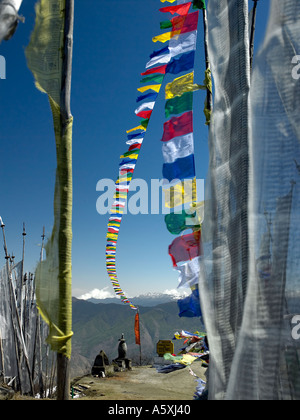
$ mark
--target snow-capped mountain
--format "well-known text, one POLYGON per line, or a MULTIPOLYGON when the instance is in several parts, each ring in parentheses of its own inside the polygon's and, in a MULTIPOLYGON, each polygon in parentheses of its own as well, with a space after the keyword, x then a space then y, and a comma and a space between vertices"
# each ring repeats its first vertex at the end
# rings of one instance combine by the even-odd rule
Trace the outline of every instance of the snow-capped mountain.
MULTIPOLYGON (((179 292, 177 288, 173 290, 167 290, 162 293, 148 293, 139 295, 135 297, 129 298, 133 303, 138 306, 151 307, 161 304, 176 301, 189 295, 189 292, 185 289, 179 292)), ((94 290, 93 292, 85 294, 77 298, 80 299, 85 300, 96 304, 101 303, 107 304, 110 303, 122 304, 122 302, 119 298, 115 297, 107 296, 101 297, 101 294, 94 290)))

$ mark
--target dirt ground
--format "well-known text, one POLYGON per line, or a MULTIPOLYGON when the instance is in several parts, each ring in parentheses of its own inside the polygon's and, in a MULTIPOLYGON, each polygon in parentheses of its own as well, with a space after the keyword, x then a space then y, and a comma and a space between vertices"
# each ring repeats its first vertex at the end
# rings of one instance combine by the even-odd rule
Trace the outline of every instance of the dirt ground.
MULTIPOLYGON (((197 386, 196 378, 190 372, 188 367, 168 373, 158 373, 156 368, 150 366, 133 367, 131 371, 117 372, 111 377, 102 378, 94 377, 90 375, 79 379, 72 383, 73 387, 81 392, 74 397, 77 400, 169 400, 192 400, 197 386)), ((205 368, 201 366, 201 362, 196 361, 190 367, 194 374, 205 381, 205 368)))

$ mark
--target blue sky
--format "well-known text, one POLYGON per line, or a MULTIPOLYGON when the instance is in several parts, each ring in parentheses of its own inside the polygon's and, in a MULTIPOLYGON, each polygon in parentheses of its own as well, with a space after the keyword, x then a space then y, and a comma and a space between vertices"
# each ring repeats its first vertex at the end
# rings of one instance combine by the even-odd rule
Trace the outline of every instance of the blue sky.
MULTIPOLYGON (((99 289, 114 294, 105 267, 105 249, 108 215, 99 215, 96 210, 96 202, 101 193, 95 190, 98 181, 105 178, 115 180, 118 175, 119 156, 127 150, 125 131, 138 125, 140 120, 134 113, 141 76, 151 53, 166 44, 152 43, 152 37, 161 33, 159 22, 172 17, 158 11, 165 5, 158 0, 112 0, 108 1, 76 0, 75 7, 74 48, 71 107, 74 118, 73 147, 73 174, 74 190, 73 213, 73 296, 79 296, 94 289, 99 289)), ((39 258, 42 230, 44 225, 47 237, 51 234, 53 219, 53 202, 56 161, 52 117, 46 96, 36 90, 31 72, 27 68, 24 50, 28 44, 34 25, 34 0, 25 0, 19 12, 26 18, 11 40, 0 45, 0 54, 6 58, 6 80, 0 80, 0 144, 1 150, 0 177, 0 214, 5 224, 8 251, 20 259, 22 254, 22 226, 25 221, 27 230, 25 259, 25 269, 33 272, 39 258)), ((173 270, 167 247, 176 238, 167 231, 163 215, 127 215, 123 216, 117 248, 117 270, 121 286, 129 297, 148 292, 160 292, 177 288, 178 274, 173 270)), ((164 113, 164 93, 162 88, 150 121, 133 178, 143 179, 150 185, 152 179, 161 179, 163 161, 160 141, 165 120, 164 113)), ((207 128, 204 124, 203 110, 204 92, 197 91, 194 98, 194 115, 196 174, 198 179, 206 179, 208 166, 207 128)), ((195 68, 195 82, 202 83, 204 76, 204 59, 202 21, 200 17, 195 68)), ((263 0, 258 3, 257 44, 262 40, 267 18, 269 1, 263 0)), ((0 247, 0 263, 4 264, 4 253, 0 247)), ((174 76, 168 75, 164 84, 172 80, 174 76)))

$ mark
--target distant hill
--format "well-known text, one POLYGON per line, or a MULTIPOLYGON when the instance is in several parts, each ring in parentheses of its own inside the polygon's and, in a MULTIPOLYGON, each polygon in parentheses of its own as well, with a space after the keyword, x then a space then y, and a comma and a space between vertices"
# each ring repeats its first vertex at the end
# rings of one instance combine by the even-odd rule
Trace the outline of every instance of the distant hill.
MULTIPOLYGON (((169 294, 159 293, 150 293, 148 294, 140 295, 133 298, 130 298, 133 303, 137 306, 151 307, 159 305, 164 303, 175 302, 178 298, 169 294)), ((121 299, 115 298, 111 298, 99 299, 91 298, 86 301, 97 304, 100 303, 106 304, 113 303, 117 304, 124 305, 121 299)))
MULTIPOLYGON (((128 349, 128 357, 137 363, 139 360, 139 346, 135 345, 134 325, 135 312, 128 305, 112 303, 100 303, 96 304, 86 301, 73 298, 73 329, 74 335, 72 340, 72 344, 74 359, 83 358, 92 364, 100 350, 104 350, 111 361, 118 356, 118 340, 123 332, 124 333, 128 349)), ((151 363, 154 355, 156 355, 156 345, 159 340, 168 340, 172 339, 176 331, 187 330, 191 332, 200 331, 204 328, 199 318, 180 318, 178 315, 178 309, 177 302, 172 302, 164 303, 154 306, 143 307, 139 305, 140 318, 142 359, 144 363, 151 363)), ((175 353, 179 348, 184 346, 182 340, 175 340, 175 353)))

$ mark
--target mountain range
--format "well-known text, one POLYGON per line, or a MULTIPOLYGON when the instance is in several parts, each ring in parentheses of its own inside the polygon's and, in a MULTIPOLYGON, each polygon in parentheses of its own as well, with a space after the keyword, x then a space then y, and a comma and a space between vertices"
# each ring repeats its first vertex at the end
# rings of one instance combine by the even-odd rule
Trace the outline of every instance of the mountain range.
MULTIPOLYGON (((118 356, 118 344, 122 334, 124 334, 128 349, 127 356, 135 364, 139 363, 140 346, 135 344, 134 324, 136 311, 132 310, 128 305, 118 303, 111 303, 105 298, 106 303, 95 303, 85 300, 73 298, 73 327, 71 373, 73 377, 90 371, 97 354, 102 350, 106 353, 110 361, 118 356)), ((179 318, 177 302, 169 298, 169 302, 154 304, 155 299, 163 299, 163 296, 146 296, 139 298, 149 305, 143 306, 139 303, 141 343, 142 364, 152 363, 153 357, 157 355, 156 348, 158 340, 172 340, 176 331, 186 330, 192 332, 205 330, 200 318, 179 318)), ((184 345, 182 340, 174 340, 174 352, 177 353, 184 345)), ((136 299, 133 303, 138 304, 136 299)))
MULTIPOLYGON (((129 299, 137 306, 152 307, 160 304, 172 302, 176 302, 178 299, 178 295, 168 293, 149 293, 140 295, 129 299)), ((100 303, 106 304, 113 303, 117 304, 124 305, 122 301, 116 297, 112 298, 108 298, 102 299, 90 298, 86 301, 97 304, 100 303)))

